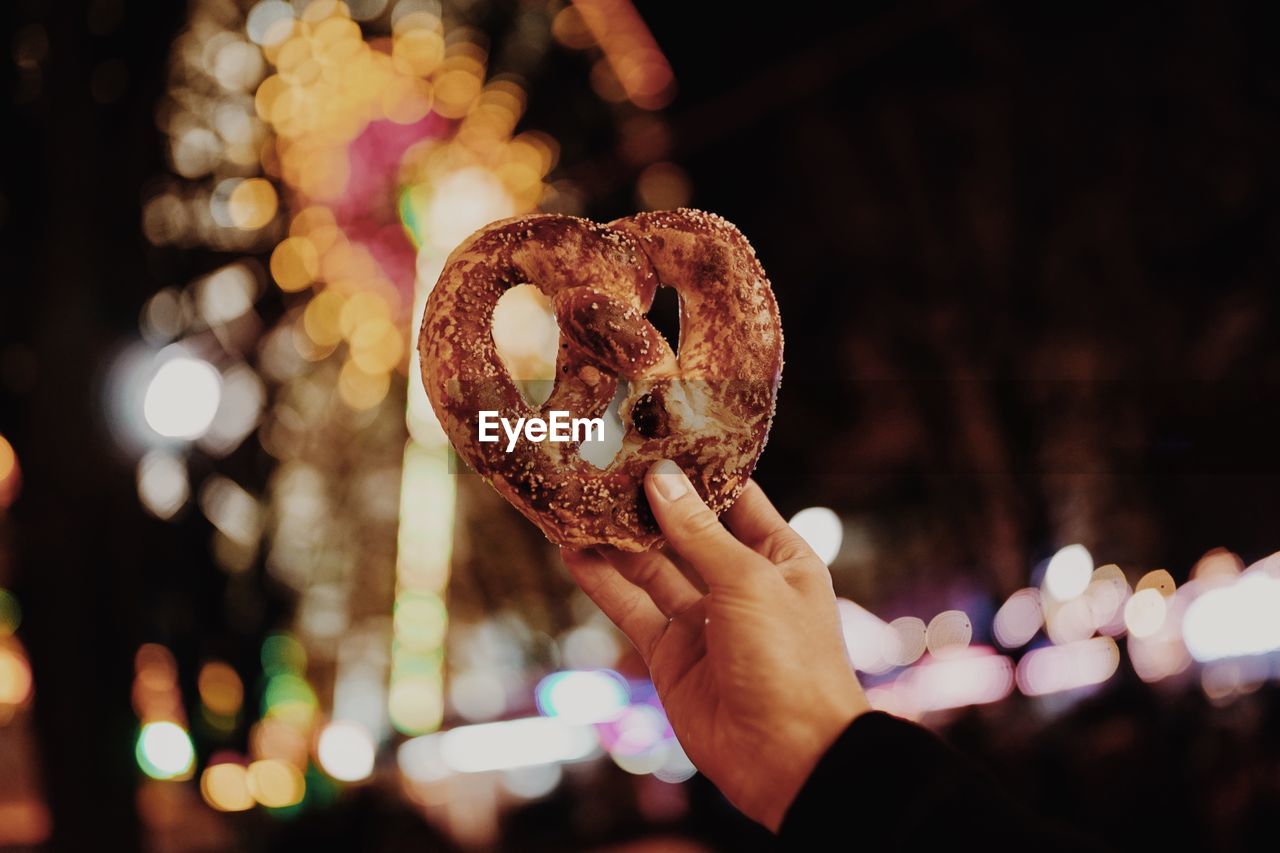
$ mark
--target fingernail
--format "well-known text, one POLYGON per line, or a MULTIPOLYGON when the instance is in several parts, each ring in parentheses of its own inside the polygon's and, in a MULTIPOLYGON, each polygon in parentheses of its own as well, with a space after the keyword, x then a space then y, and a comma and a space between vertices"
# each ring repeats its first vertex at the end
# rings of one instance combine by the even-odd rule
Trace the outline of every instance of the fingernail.
POLYGON ((669 460, 662 460, 655 465, 652 470, 652 479, 656 489, 662 498, 669 502, 677 500, 683 496, 690 488, 689 481, 680 468, 673 462, 669 460))

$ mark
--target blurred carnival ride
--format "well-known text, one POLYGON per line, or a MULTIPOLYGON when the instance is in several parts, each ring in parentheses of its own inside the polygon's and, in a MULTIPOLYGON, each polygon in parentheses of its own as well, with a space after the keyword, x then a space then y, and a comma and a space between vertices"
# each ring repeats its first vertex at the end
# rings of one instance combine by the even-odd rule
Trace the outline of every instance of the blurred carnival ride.
MULTIPOLYGON (((425 297, 454 244, 488 221, 535 210, 580 213, 602 180, 597 169, 561 161, 560 143, 545 131, 520 130, 530 79, 549 50, 585 55, 582 92, 574 93, 615 138, 614 168, 604 182, 632 181, 641 206, 675 206, 688 199, 688 179, 666 156, 671 141, 660 112, 675 91, 672 71, 631 3, 612 0, 524 5, 497 22, 479 2, 192 2, 188 24, 172 47, 169 84, 156 114, 173 166, 143 201, 142 232, 158 252, 185 252, 210 261, 188 282, 158 290, 141 309, 141 340, 117 359, 110 396, 119 442, 136 455, 138 500, 158 519, 177 519, 196 506, 213 526, 213 558, 229 574, 229 596, 250 594, 245 577, 260 566, 297 601, 292 622, 263 640, 257 687, 223 659, 204 660, 197 677, 199 719, 187 720, 177 661, 163 643, 138 649, 134 697, 139 725, 138 766, 153 780, 192 780, 209 806, 226 813, 259 806, 285 814, 328 799, 336 784, 367 780, 392 736, 426 736, 446 722, 484 721, 526 706, 522 640, 551 628, 477 620, 456 630, 451 696, 445 696, 447 601, 460 483, 409 356, 425 297), (264 451, 271 462, 263 486, 226 472, 218 461, 264 451)), ((496 334, 512 372, 525 381, 550 376, 556 328, 529 288, 505 301, 496 334)), ((529 719, 547 756, 516 763, 537 766, 599 752, 588 720, 565 730, 552 716, 529 719)), ((564 658, 612 664, 619 646, 602 627, 576 625, 564 658)), ((440 769, 425 758, 430 742, 408 740, 400 746, 400 769, 408 787, 428 788, 440 769)), ((628 748, 642 729, 678 752, 652 701, 635 713, 628 748)), ((463 772, 458 746, 468 730, 454 728, 441 743, 443 768, 463 772)), ((543 774, 508 782, 512 792, 555 786, 543 774)), ((152 787, 143 800, 172 801, 171 786, 152 787)), ((525 736, 476 733, 490 745, 525 736)), ((179 811, 158 804, 142 811, 154 817, 179 811)), ((424 789, 421 802, 443 799, 424 789)))

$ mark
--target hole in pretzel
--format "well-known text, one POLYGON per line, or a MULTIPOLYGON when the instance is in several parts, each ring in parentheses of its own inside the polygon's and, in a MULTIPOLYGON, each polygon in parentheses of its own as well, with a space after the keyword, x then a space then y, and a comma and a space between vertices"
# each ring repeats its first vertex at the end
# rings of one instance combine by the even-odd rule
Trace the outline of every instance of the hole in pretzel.
POLYGON ((492 335, 500 359, 526 402, 538 408, 549 398, 554 384, 559 332, 549 299, 534 285, 522 284, 508 289, 499 299, 493 312, 492 335))
POLYGON ((647 318, 664 338, 673 352, 678 352, 681 310, 680 297, 675 287, 664 285, 657 288, 652 305, 648 313, 647 318))
POLYGON ((602 416, 604 421, 604 432, 603 439, 586 441, 581 444, 578 451, 580 458, 599 469, 604 469, 609 467, 621 451, 625 429, 621 421, 620 406, 630 393, 629 383, 620 379, 613 399, 606 411, 602 416))

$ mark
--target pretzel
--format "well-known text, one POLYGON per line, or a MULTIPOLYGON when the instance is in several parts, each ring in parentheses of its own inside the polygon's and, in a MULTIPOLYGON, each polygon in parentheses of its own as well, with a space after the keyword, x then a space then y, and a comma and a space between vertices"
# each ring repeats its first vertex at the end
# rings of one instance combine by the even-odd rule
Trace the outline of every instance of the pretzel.
POLYGON ((424 386, 438 418, 459 455, 556 544, 578 549, 606 543, 627 551, 647 550, 663 542, 643 494, 643 474, 657 459, 671 459, 683 469, 702 498, 718 514, 733 504, 747 481, 766 443, 781 374, 783 344, 778 309, 767 278, 746 238, 723 218, 694 209, 639 214, 603 225, 564 215, 538 214, 492 223, 471 236, 451 254, 427 303, 419 341, 424 386), (550 298, 560 332, 555 381, 549 399, 537 410, 523 398, 498 356, 492 333, 492 316, 499 299, 509 287, 530 282, 550 298), (618 409, 625 429, 620 452, 603 470, 580 457, 578 442, 487 443, 479 441, 479 412, 489 410, 509 419, 543 417, 558 409, 586 419, 603 415, 614 397, 619 378, 628 381, 628 393, 618 409), (675 287, 681 299, 678 355, 646 317, 659 285, 675 287))

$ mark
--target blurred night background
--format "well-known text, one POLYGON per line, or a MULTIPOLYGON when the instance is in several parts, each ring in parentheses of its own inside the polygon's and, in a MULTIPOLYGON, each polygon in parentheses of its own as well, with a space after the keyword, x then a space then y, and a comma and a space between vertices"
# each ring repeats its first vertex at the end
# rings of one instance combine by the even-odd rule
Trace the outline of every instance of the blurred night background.
MULTIPOLYGON (((72 850, 767 850, 770 836, 736 814, 687 762, 627 645, 570 582, 550 544, 476 477, 458 475, 411 363, 415 317, 450 248, 488 220, 541 209, 606 220, 642 209, 691 205, 723 214, 751 239, 772 279, 788 340, 778 415, 756 479, 831 564, 851 654, 874 704, 939 729, 1033 807, 1123 849, 1275 850, 1280 812, 1280 557, 1280 342, 1280 18, 1271 4, 951 3, 631 3, 626 0, 239 0, 46 2, 7 2, 0 210, 0 848, 72 850)), ((517 378, 544 376, 557 334, 542 305, 522 288, 502 310, 494 331, 517 378)), ((674 306, 658 302, 656 320, 674 334, 674 306)))

